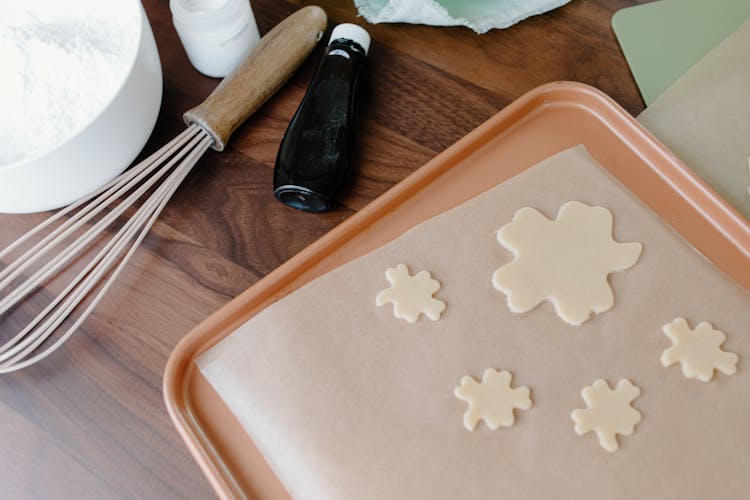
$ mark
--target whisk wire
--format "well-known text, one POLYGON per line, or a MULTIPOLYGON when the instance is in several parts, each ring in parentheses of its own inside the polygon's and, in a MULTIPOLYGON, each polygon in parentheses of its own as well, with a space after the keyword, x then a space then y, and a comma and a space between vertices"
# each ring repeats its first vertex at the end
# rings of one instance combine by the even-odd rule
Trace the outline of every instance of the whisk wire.
MULTIPOLYGON (((138 164, 129 169, 124 173, 98 189, 58 211, 27 232, 0 251, 0 260, 6 256, 43 229, 77 209, 82 205, 103 193, 110 191, 112 187, 128 181, 160 158, 173 152, 201 129, 196 125, 192 125, 161 148, 138 164)), ((57 229, 45 237, 44 241, 53 238, 60 233, 57 229)), ((7 268, 0 272, 0 279, 7 272, 7 268)), ((63 227, 71 221, 67 220, 63 227)), ((40 241, 35 247, 40 245, 40 241)), ((18 260, 23 260, 20 256, 18 260)))
MULTIPOLYGON (((0 291, 32 264, 66 239, 71 234, 129 190, 160 165, 160 162, 172 155, 200 130, 195 125, 186 130, 189 134, 183 133, 148 158, 108 184, 108 190, 99 189, 99 194, 90 195, 63 210, 66 214, 71 212, 71 207, 79 206, 84 202, 97 198, 77 212, 57 228, 12 262, 0 272, 0 291)), ((11 250, 16 248, 33 234, 39 231, 61 217, 61 213, 57 213, 14 242, 0 253, 0 259, 11 250)))
POLYGON ((83 298, 80 293, 81 289, 76 290, 75 294, 67 299, 61 308, 55 309, 51 317, 36 331, 30 336, 26 337, 22 336, 46 317, 50 310, 62 301, 76 285, 86 278, 82 287, 91 282, 92 276, 89 272, 96 267, 95 272, 103 267, 100 263, 103 259, 109 259, 103 263, 105 264, 116 256, 116 252, 110 252, 110 249, 123 239, 129 239, 133 233, 132 227, 137 228, 144 218, 142 214, 144 209, 150 206, 150 200, 155 197, 160 197, 164 190, 160 188, 136 213, 99 252, 61 293, 54 299, 52 303, 29 324, 20 334, 0 348, 0 353, 8 349, 0 358, 0 363, 4 362, 26 347, 33 343, 32 349, 41 342, 34 342, 40 337, 42 341, 48 337, 47 331, 51 334, 80 300, 76 301, 77 297, 83 298), (11 344, 18 342, 11 350, 11 344))
MULTIPOLYGON (((85 198, 94 206, 85 206, 86 214, 95 215, 108 206, 118 197, 129 190, 147 175, 157 169, 153 175, 106 216, 67 247, 53 260, 24 282, 22 286, 0 302, 0 315, 26 296, 73 258, 174 166, 179 161, 178 165, 166 179, 84 268, 47 307, 20 332, 0 347, 0 374, 24 368, 50 355, 69 338, 92 311, 128 262, 177 188, 212 142, 211 138, 198 127, 192 126, 156 153, 94 194, 85 198), (46 349, 30 357, 57 329, 111 269, 140 228, 141 231, 91 302, 75 321, 73 325, 46 349), (172 156, 165 165, 160 163, 172 156)), ((85 221, 81 217, 55 238, 62 238, 65 231, 78 229, 85 221)), ((44 252, 57 245, 59 241, 54 239, 41 248, 44 252)), ((40 230, 48 224, 43 223, 35 228, 40 230)), ((85 202, 76 202, 79 207, 85 202)))
MULTIPOLYGON (((0 314, 2 314, 15 304, 27 296, 40 284, 55 274, 77 255, 88 247, 99 235, 152 186, 201 140, 201 136, 195 136, 187 146, 181 150, 168 162, 117 206, 99 221, 86 231, 24 282, 6 297, 0 301, 0 314)), ((18 266, 0 285, 0 290, 6 286, 24 270, 41 256, 60 243, 65 237, 61 235, 59 239, 50 242, 32 258, 18 266)), ((65 232, 71 232, 81 227, 86 221, 80 220, 65 232)), ((103 205, 96 213, 107 207, 103 205)))

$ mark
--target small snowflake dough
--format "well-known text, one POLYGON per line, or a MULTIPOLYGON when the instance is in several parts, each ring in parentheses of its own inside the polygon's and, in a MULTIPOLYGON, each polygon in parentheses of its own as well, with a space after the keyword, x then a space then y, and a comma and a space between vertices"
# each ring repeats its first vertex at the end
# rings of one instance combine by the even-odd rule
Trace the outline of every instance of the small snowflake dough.
POLYGON ((713 328, 709 322, 700 322, 695 329, 691 329, 687 321, 680 317, 661 327, 664 333, 672 342, 672 346, 662 352, 661 361, 663 366, 667 367, 677 362, 680 363, 683 375, 687 378, 693 378, 705 382, 712 380, 715 369, 726 375, 731 375, 735 373, 739 357, 735 353, 723 351, 721 347, 727 336, 721 331, 713 328))
POLYGON ((376 296, 376 305, 381 306, 389 303, 393 303, 393 312, 395 317, 406 320, 410 323, 415 323, 421 314, 425 314, 430 320, 437 321, 447 305, 442 301, 432 297, 440 288, 440 283, 432 278, 429 272, 423 270, 413 276, 410 275, 407 266, 402 263, 393 268, 387 268, 385 275, 391 286, 387 289, 383 290, 376 296))
POLYGON ((523 313, 531 310, 545 300, 551 301, 559 317, 571 325, 581 325, 590 318, 592 313, 602 313, 612 308, 614 300, 607 278, 610 273, 626 270, 634 265, 640 256, 642 248, 641 243, 617 243, 612 236, 612 213, 606 208, 589 206, 577 201, 569 201, 560 207, 556 220, 550 220, 534 208, 525 207, 518 210, 510 223, 503 226, 497 233, 498 242, 513 253, 514 259, 493 273, 492 282, 494 287, 506 295, 509 309, 515 313, 523 313))
POLYGON ((614 390, 610 389, 608 383, 602 379, 597 379, 592 385, 584 388, 581 394, 587 406, 587 409, 576 409, 570 414, 575 424, 575 431, 579 436, 594 430, 597 435, 601 446, 609 452, 613 452, 619 449, 616 434, 631 435, 635 427, 641 421, 641 414, 631 406, 631 402, 639 396, 641 390, 626 379, 621 379, 614 390))
POLYGON ((469 431, 473 431, 479 420, 484 420, 489 429, 495 430, 501 427, 510 427, 515 423, 514 408, 526 410, 531 407, 530 391, 528 387, 511 388, 512 375, 507 371, 497 371, 493 369, 486 369, 480 383, 470 376, 464 376, 460 382, 460 386, 455 388, 454 393, 456 397, 467 402, 469 406, 463 417, 464 425, 469 431))

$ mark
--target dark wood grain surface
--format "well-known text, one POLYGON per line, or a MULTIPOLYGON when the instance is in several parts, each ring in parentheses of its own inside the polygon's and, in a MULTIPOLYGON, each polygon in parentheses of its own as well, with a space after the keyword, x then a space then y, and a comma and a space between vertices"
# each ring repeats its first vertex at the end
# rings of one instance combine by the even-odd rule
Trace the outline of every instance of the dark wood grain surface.
MULTIPOLYGON (((284 88, 238 131, 224 153, 208 152, 180 188, 126 271, 92 316, 61 350, 39 365, 0 378, 0 498, 211 498, 213 492, 169 421, 161 396, 161 378, 167 357, 181 337, 208 315, 528 90, 552 80, 577 80, 601 88, 634 115, 644 106, 609 24, 613 12, 638 0, 574 0, 565 7, 502 31, 495 30, 479 37, 468 29, 399 25, 367 26, 373 37, 355 166, 356 173, 336 210, 323 214, 307 214, 285 207, 273 198, 271 174, 279 141, 312 75, 320 48, 284 88)), ((181 114, 201 101, 218 82, 200 75, 189 64, 172 25, 167 0, 144 0, 163 63, 165 92, 160 117, 146 151, 153 151, 183 129, 181 114)), ((261 34, 306 2, 299 0, 251 0, 261 34)), ((0 248, 41 219, 41 215, 0 215, 0 248)), ((357 17, 352 0, 324 0, 318 3, 329 13, 329 25, 341 22, 366 23, 357 17)), ((0 338, 8 339, 23 319, 29 319, 30 308, 22 307, 0 321, 0 338)))

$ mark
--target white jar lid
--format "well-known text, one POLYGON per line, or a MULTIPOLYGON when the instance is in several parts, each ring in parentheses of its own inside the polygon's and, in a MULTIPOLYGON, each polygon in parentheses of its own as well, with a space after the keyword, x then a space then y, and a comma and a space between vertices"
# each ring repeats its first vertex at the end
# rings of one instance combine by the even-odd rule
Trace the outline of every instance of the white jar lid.
POLYGON ((329 44, 335 40, 340 39, 347 39, 355 42, 363 48, 365 55, 368 53, 371 40, 369 33, 364 29, 356 24, 348 23, 344 23, 338 25, 333 29, 329 40, 329 44))

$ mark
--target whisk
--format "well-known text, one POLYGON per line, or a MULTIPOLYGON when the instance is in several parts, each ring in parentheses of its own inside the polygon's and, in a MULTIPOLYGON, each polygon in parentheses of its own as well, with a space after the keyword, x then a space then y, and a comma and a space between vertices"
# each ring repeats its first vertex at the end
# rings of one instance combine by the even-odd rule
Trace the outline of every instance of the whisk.
POLYGON ((184 114, 187 129, 150 156, 101 188, 56 213, 1 251, 0 260, 39 239, 0 271, 0 291, 10 289, 0 300, 0 317, 57 275, 76 258, 97 242, 108 228, 150 190, 151 194, 59 294, 26 326, 0 347, 0 373, 12 372, 34 364, 53 353, 72 335, 100 301, 126 265, 173 194, 202 155, 210 148, 222 151, 234 130, 280 88, 309 54, 321 38, 327 22, 325 11, 318 7, 310 6, 299 10, 272 29, 238 67, 220 83, 204 102, 184 114), (67 330, 52 341, 46 342, 103 278, 107 278, 90 302, 67 330), (23 275, 34 263, 44 263, 29 276, 23 275), (64 248, 52 253, 65 242, 64 248))

